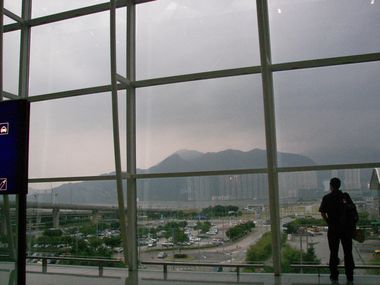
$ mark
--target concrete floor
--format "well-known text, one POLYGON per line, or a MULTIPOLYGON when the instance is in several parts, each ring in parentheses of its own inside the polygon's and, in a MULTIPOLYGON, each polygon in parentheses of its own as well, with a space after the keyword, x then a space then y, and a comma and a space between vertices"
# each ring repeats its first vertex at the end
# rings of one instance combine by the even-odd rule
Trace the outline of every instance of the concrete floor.
MULTIPOLYGON (((313 284, 322 285, 332 284, 331 283, 327 274, 294 274, 284 274, 280 277, 276 277, 270 273, 242 273, 238 276, 236 272, 187 271, 181 270, 174 270, 168 267, 168 273, 164 276, 162 269, 141 269, 137 273, 133 274, 124 268, 104 268, 103 277, 99 277, 99 271, 97 267, 53 265, 49 266, 47 273, 41 273, 41 265, 29 265, 27 269, 26 282, 27 285, 65 285, 69 284, 74 285, 191 285, 215 284, 222 285, 232 284, 253 285, 309 285, 313 284)), ((356 272, 354 285, 380 285, 380 275, 368 275, 364 272, 356 272)), ((0 284, 3 285, 9 284, 9 278, 12 268, 2 263, 0 274, 0 284)), ((346 277, 341 273, 339 283, 341 285, 346 284, 346 277)))
MULTIPOLYGON (((29 273, 27 276, 27 285, 65 285, 69 284, 76 285, 191 285, 211 285, 209 284, 222 285, 238 284, 245 285, 309 285, 313 284, 322 285, 327 285, 331 284, 328 275, 324 274, 320 276, 316 274, 285 274, 277 278, 273 274, 255 273, 241 273, 239 277, 233 272, 172 272, 167 273, 166 280, 164 277, 162 271, 148 271, 142 270, 137 274, 129 274, 124 271, 119 271, 120 274, 112 273, 106 271, 104 277, 99 277, 95 274, 83 275, 77 274, 47 273, 43 274, 38 272, 29 273)), ((356 275, 354 285, 380 285, 380 276, 368 275, 356 275)), ((346 278, 342 274, 338 284, 342 285, 346 284, 346 278)))

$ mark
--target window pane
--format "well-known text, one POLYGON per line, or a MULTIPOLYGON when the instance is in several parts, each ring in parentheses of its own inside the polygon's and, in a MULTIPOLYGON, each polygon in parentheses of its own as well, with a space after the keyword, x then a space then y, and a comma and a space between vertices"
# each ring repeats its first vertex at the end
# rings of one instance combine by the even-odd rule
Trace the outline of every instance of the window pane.
POLYGON ((32 28, 31 57, 30 88, 31 95, 76 89, 94 86, 110 84, 109 24, 109 13, 99 13, 92 15, 77 18, 32 28))
POLYGON ((274 78, 278 146, 279 151, 294 153, 307 157, 308 161, 286 163, 280 160, 279 165, 286 166, 343 163, 380 162, 380 150, 379 146, 380 134, 377 130, 378 128, 380 101, 378 97, 380 67, 380 63, 364 63, 359 64, 275 73, 274 78))
POLYGON ((18 94, 18 87, 19 65, 20 43, 20 32, 18 31, 12 32, 4 33, 4 50, 3 65, 4 63, 3 70, 4 70, 3 74, 4 90, 14 94, 18 94))
POLYGON ((66 11, 84 7, 93 5, 106 2, 108 1, 103 0, 67 0, 63 1, 57 0, 48 0, 50 1, 42 0, 33 0, 32 16, 34 18, 48 15, 66 11))
MULTIPOLYGON (((28 267, 38 263, 42 263, 40 257, 52 257, 47 260, 49 274, 58 274, 56 264, 63 270, 67 272, 80 268, 79 265, 86 265, 88 270, 98 276, 98 262, 92 262, 88 259, 114 259, 115 249, 121 249, 120 224, 117 209, 117 194, 115 181, 80 181, 67 183, 52 183, 30 184, 27 205, 27 249, 28 257, 27 261, 28 267), (88 258, 85 260, 73 260, 69 258, 88 258)), ((62 284, 70 278, 67 274, 60 275, 62 284)), ((109 263, 104 263, 104 266, 113 267, 121 264, 109 263)), ((32 278, 29 274, 28 278, 32 278)))
MULTIPOLYGON (((280 195, 280 211, 284 233, 287 237, 284 241, 282 253, 283 273, 296 272, 301 270, 292 268, 289 264, 329 264, 329 251, 327 239, 327 225, 322 219, 319 209, 323 196, 330 192, 329 182, 332 177, 338 177, 342 183, 341 190, 349 194, 356 206, 359 216, 359 220, 356 226, 366 230, 366 240, 363 244, 353 240, 353 257, 356 265, 373 264, 380 264, 378 256, 374 254, 379 244, 378 240, 380 219, 379 192, 378 179, 376 188, 370 190, 369 186, 374 178, 372 169, 344 169, 340 170, 281 173, 279 177, 280 195)), ((379 274, 372 270, 355 270, 355 275, 372 274, 379 274)), ((302 273, 317 273, 316 269, 304 269, 302 273)), ((339 256, 344 255, 341 247, 339 256)))
POLYGON ((271 36, 273 62, 281 62, 358 54, 372 53, 380 51, 380 6, 378 1, 336 0, 337 1, 279 0, 270 0, 269 5, 270 28, 271 36))
POLYGON ((16 23, 16 21, 14 21, 14 20, 10 18, 5 15, 4 14, 3 22, 4 20, 4 25, 16 23))
POLYGON ((118 91, 118 101, 119 123, 119 127, 120 145, 121 157, 122 171, 126 172, 127 164, 127 152, 126 154, 127 147, 126 142, 127 144, 127 127, 126 123, 127 115, 126 91, 124 90, 120 90, 122 91, 118 91))
POLYGON ((174 0, 176 1, 163 0, 137 5, 137 77, 140 79, 231 68, 258 65, 259 61, 258 38, 255 1, 241 0, 174 0))
POLYGON ((264 124, 261 84, 261 77, 253 75, 192 82, 137 89, 137 154, 138 168, 148 172, 194 171, 205 170, 217 170, 239 168, 258 168, 265 167, 266 163, 264 124))
MULTIPOLYGON (((247 259, 247 252, 250 246, 256 243, 270 228, 267 224, 269 219, 268 198, 268 183, 266 174, 252 174, 248 175, 233 175, 155 179, 144 179, 138 182, 139 253, 141 261, 162 260, 173 260, 178 261, 191 259, 193 263, 244 263, 248 262, 259 263, 259 261, 247 259)), ((270 260, 271 255, 268 251, 262 258, 270 260)), ((200 271, 211 271, 215 268, 201 268, 200 271)), ((224 271, 234 270, 225 267, 224 271)))
POLYGON ((4 0, 4 8, 19 16, 21 16, 21 14, 22 0, 4 0))
POLYGON ((79 176, 82 175, 97 175, 109 173, 114 171, 114 164, 111 109, 111 99, 109 94, 97 94, 89 96, 35 103, 31 104, 30 161, 29 172, 31 177, 79 176))
POLYGON ((118 10, 117 8, 116 21, 116 37, 117 59, 117 73, 125 77, 126 77, 126 66, 127 62, 126 55, 126 37, 127 31, 126 33, 127 22, 126 18, 127 13, 127 9, 125 8, 119 8, 118 10))

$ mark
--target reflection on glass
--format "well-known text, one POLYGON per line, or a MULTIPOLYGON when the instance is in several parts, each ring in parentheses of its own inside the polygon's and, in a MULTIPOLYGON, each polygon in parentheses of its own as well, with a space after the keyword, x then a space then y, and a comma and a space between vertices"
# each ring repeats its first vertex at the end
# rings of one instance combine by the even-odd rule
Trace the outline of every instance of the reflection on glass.
MULTIPOLYGON (((282 255, 283 253, 283 272, 300 272, 300 269, 292 268, 290 264, 327 264, 329 260, 329 250, 327 240, 327 226, 320 214, 319 209, 323 196, 329 193, 330 189, 329 183, 331 178, 338 177, 342 183, 341 190, 348 193, 356 205, 359 215, 358 227, 366 230, 366 239, 364 243, 353 242, 353 250, 354 260, 357 265, 368 264, 380 264, 380 260, 375 253, 379 246, 380 204, 379 183, 375 169, 340 169, 342 170, 319 171, 280 173, 279 178, 281 223, 284 234, 282 255)), ((355 274, 379 274, 372 270, 355 270, 355 274)), ((316 269, 303 269, 303 273, 316 273, 316 269)), ((343 255, 342 248, 339 256, 343 255)), ((328 269, 325 273, 329 273, 328 269)))
POLYGON ((260 76, 249 75, 220 79, 208 80, 139 89, 137 93, 137 154, 138 168, 151 172, 159 172, 213 170, 240 168, 260 168, 266 166, 264 123, 261 83, 260 76))
POLYGON ((314 1, 302 0, 298 1, 288 0, 274 0, 268 1, 269 7, 270 27, 273 61, 277 63, 298 60, 302 60, 349 55, 379 52, 380 42, 380 31, 379 27, 380 23, 379 17, 380 7, 379 3, 371 3, 371 1, 342 0, 334 1, 314 1))
POLYGON ((103 0, 83 0, 79 1, 75 0, 68 0, 62 1, 58 0, 54 0, 44 1, 40 0, 38 1, 33 1, 32 14, 33 18, 40 17, 48 15, 62 12, 66 11, 85 7, 106 2, 103 0))
POLYGON ((138 181, 138 220, 139 228, 138 232, 140 261, 158 260, 190 261, 197 263, 205 263, 209 262, 218 263, 259 263, 271 258, 271 252, 266 252, 259 260, 253 259, 250 252, 254 252, 256 248, 250 249, 256 242, 265 243, 271 243, 269 232, 268 186, 266 174, 252 174, 248 175, 236 175, 149 179, 138 181))
POLYGON ((18 31, 12 32, 4 33, 3 46, 3 54, 4 52, 3 61, 3 70, 4 70, 3 74, 4 90, 13 94, 18 94, 18 87, 19 65, 20 39, 20 32, 18 31))
POLYGON ((31 49, 30 93, 33 95, 103 85, 110 83, 109 28, 109 13, 104 12, 53 23, 32 28, 31 49))
POLYGON ((111 98, 109 94, 97 94, 67 99, 62 99, 44 102, 32 103, 31 108, 30 158, 29 172, 31 177, 46 177, 92 175, 108 174, 114 171, 114 161, 112 127, 111 98))
POLYGON ((380 64, 376 63, 359 64, 274 73, 274 81, 278 151, 299 154, 302 159, 288 163, 280 159, 279 166, 295 166, 321 164, 380 162, 380 150, 379 145, 380 133, 372 130, 378 129, 378 124, 380 103, 378 99, 380 64))
POLYGON ((259 61, 258 39, 255 1, 245 0, 216 0, 200 1, 162 0, 143 4, 137 6, 137 40, 136 44, 137 58, 137 78, 141 79, 181 74, 258 65, 259 61))

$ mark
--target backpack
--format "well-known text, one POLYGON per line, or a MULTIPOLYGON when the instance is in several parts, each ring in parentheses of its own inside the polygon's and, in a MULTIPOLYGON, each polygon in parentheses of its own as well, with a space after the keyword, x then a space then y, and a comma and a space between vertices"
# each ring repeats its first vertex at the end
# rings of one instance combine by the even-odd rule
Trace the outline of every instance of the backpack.
POLYGON ((340 225, 342 229, 355 229, 356 227, 356 223, 358 222, 359 218, 356 206, 347 192, 341 194, 338 200, 339 202, 338 206, 339 212, 339 225, 340 225))

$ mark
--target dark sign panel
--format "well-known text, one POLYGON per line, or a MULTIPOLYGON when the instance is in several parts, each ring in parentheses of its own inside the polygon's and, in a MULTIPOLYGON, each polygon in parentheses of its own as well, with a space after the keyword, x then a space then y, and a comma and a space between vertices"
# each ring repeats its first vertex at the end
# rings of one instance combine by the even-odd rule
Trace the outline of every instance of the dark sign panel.
POLYGON ((28 155, 29 133, 29 115, 30 105, 28 101, 24 100, 13 100, 11 101, 4 101, 0 102, 0 194, 27 194, 28 167, 28 155))

